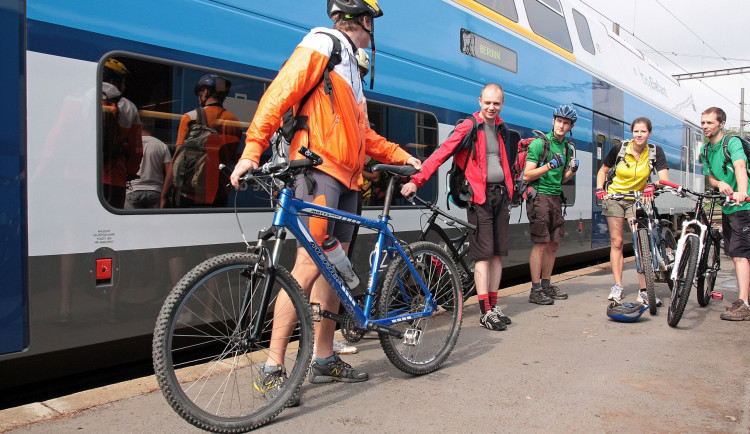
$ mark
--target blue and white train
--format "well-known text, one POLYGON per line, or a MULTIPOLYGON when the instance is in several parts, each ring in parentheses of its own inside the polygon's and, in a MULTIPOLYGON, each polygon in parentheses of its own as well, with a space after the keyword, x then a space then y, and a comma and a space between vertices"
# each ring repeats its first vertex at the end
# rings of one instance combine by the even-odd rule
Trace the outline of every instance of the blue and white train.
MULTIPOLYGON (((176 280, 187 270, 212 254, 244 249, 232 208, 176 208, 134 211, 112 208, 102 197, 102 73, 104 63, 113 56, 129 68, 124 95, 138 106, 141 118, 153 126, 153 135, 174 146, 180 116, 198 104, 192 89, 198 77, 210 71, 228 76, 233 85, 225 106, 247 128, 262 93, 296 45, 311 28, 328 23, 324 1, 294 0, 287 2, 234 0, 124 0, 113 2, 86 0, 13 0, 0 3, 0 33, 3 46, 0 79, 9 98, 2 104, 3 133, 0 137, 0 277, 0 388, 5 390, 150 357, 150 336, 159 307, 176 280)), ((629 121, 643 115, 653 120, 652 142, 665 148, 672 180, 700 190, 704 182, 696 153, 702 138, 696 123, 699 117, 690 94, 572 0, 380 0, 385 15, 376 21, 376 87, 367 92, 370 119, 377 131, 425 159, 449 133, 456 121, 477 110, 480 88, 489 81, 503 84, 506 102, 501 117, 525 138, 535 129, 549 131, 555 105, 574 104, 580 116, 572 133, 582 168, 567 186, 567 236, 559 251, 559 265, 606 253, 609 239, 601 212, 593 199, 592 186, 601 161, 613 144, 629 138, 629 121)), ((511 254, 504 262, 510 272, 526 273, 530 246, 526 216, 517 207, 511 214, 511 254)), ((271 205, 245 191, 239 193, 240 219, 249 238, 270 223, 271 205)), ((394 227, 407 239, 419 230, 419 212, 404 205, 393 210, 394 227)), ((443 202, 445 166, 419 193, 422 197, 443 202)), ((366 269, 368 236, 362 233, 354 258, 358 270, 366 269)), ((681 214, 690 206, 675 199, 660 205, 665 214, 681 214)), ((378 208, 365 208, 365 213, 376 217, 378 208)))

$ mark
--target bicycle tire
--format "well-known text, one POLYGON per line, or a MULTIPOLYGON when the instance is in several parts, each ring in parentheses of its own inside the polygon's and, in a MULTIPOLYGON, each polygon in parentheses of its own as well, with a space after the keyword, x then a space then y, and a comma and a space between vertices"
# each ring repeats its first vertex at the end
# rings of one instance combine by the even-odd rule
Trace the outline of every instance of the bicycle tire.
POLYGON ((720 236, 716 230, 712 229, 710 233, 710 238, 704 250, 700 263, 701 264, 698 270, 698 277, 696 286, 698 302, 701 307, 707 306, 711 299, 711 293, 714 287, 720 265, 720 236))
POLYGON ((688 236, 684 243, 683 250, 678 267, 677 276, 670 302, 667 319, 668 323, 671 327, 676 327, 682 316, 689 297, 694 278, 698 260, 697 237, 693 236, 688 236))
POLYGON ((223 433, 244 432, 262 426, 279 414, 298 391, 311 361, 313 337, 311 309, 307 298, 296 281, 286 269, 277 267, 272 294, 259 343, 244 342, 238 323, 243 316, 252 325, 258 314, 261 293, 268 276, 257 255, 246 253, 230 253, 208 259, 186 274, 169 293, 158 316, 154 332, 152 352, 154 370, 158 384, 168 403, 185 420, 200 429, 223 433), (268 356, 273 310, 277 303, 281 307, 288 303, 297 318, 284 359, 288 375, 285 385, 277 396, 269 401, 253 386, 268 356), (278 297, 282 292, 288 296, 287 300, 278 297))
POLYGON ((640 250, 640 254, 641 270, 644 275, 646 284, 646 289, 650 314, 654 316, 657 312, 657 305, 655 291, 655 277, 649 232, 647 228, 641 228, 637 230, 638 238, 638 246, 640 250))
MULTIPOLYGON (((463 303, 461 285, 457 268, 447 252, 436 244, 422 241, 413 243, 406 248, 409 261, 413 264, 432 297, 432 305, 435 310, 431 316, 397 323, 390 326, 414 337, 411 341, 386 334, 379 335, 381 345, 386 355, 393 365, 402 371, 414 375, 423 375, 437 370, 446 359, 454 348, 460 332, 463 303)), ((380 295, 377 313, 379 319, 411 313, 423 312, 427 298, 409 270, 403 258, 399 257, 388 266, 380 295)))

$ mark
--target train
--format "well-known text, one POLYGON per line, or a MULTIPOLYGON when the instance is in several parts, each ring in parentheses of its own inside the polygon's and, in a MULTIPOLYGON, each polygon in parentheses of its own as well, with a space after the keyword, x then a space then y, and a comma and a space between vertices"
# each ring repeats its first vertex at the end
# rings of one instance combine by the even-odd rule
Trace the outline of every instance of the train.
MULTIPOLYGON (((243 234, 251 244, 255 234, 270 224, 273 207, 268 195, 251 187, 232 192, 226 206, 126 210, 112 205, 103 197, 103 119, 101 99, 105 62, 115 58, 129 69, 122 95, 136 106, 144 126, 149 123, 152 135, 174 149, 180 117, 198 105, 193 86, 204 73, 222 74, 233 83, 224 104, 245 131, 263 93, 304 35, 317 26, 328 26, 325 1, 293 0, 284 3, 237 0, 122 0, 117 2, 41 0, 17 0, 0 4, 0 28, 4 49, 0 77, 11 97, 0 108, 5 121, 1 157, 0 247, 0 388, 6 392, 51 384, 55 381, 150 358, 150 340, 158 310, 174 283, 188 270, 212 255, 245 249, 243 234)), ((581 168, 565 186, 567 235, 558 252, 558 266, 608 255, 609 235, 592 191, 596 174, 610 147, 629 138, 629 121, 644 115, 654 122, 650 141, 664 148, 673 181, 702 192, 704 180, 697 150, 703 140, 692 95, 597 19, 577 0, 380 0, 385 16, 376 20, 375 85, 365 90, 372 129, 425 160, 450 133, 457 121, 478 110, 479 92, 486 83, 501 83, 506 96, 501 118, 522 137, 532 137, 532 130, 550 131, 555 106, 573 104, 580 116, 571 133, 581 168)), ((511 210, 511 253, 504 260, 505 275, 528 273, 529 238, 526 214, 520 206, 511 210)), ((417 236, 424 214, 401 198, 391 212, 395 231, 406 240, 417 236)), ((422 198, 444 204, 446 164, 418 193, 422 198)), ((691 209, 691 203, 669 194, 659 197, 661 213, 674 218, 691 209)), ((353 256, 355 270, 367 271, 371 236, 361 232, 353 256)), ((381 209, 371 202, 362 211, 373 219, 381 209)), ((461 218, 465 211, 452 207, 450 212, 461 218)))

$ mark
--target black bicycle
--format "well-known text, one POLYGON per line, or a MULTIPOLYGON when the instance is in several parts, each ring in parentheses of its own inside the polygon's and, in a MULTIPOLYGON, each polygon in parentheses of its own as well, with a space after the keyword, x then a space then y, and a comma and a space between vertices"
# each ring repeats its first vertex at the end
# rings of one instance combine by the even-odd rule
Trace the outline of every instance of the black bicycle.
POLYGON ((695 209, 691 214, 691 218, 683 222, 681 236, 678 242, 675 261, 678 265, 674 267, 671 278, 675 282, 668 313, 668 325, 676 327, 682 316, 689 297, 692 285, 697 281, 697 297, 700 307, 706 307, 710 301, 717 274, 720 269, 720 250, 722 235, 719 230, 711 227, 715 205, 728 205, 732 203, 731 197, 719 193, 715 190, 705 193, 701 193, 690 190, 674 183, 661 181, 663 184, 675 189, 676 194, 684 197, 686 193, 696 198, 695 209), (707 214, 704 206, 708 201, 710 210, 707 214))

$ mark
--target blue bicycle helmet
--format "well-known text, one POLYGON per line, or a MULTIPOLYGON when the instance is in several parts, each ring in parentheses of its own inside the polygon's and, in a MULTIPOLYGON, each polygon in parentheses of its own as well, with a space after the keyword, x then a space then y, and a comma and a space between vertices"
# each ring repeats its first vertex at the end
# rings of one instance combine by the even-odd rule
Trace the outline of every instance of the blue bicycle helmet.
POLYGON ((553 117, 558 117, 570 120, 574 124, 578 119, 577 112, 574 108, 569 105, 561 105, 555 109, 554 114, 553 112, 553 117))
POLYGON ((608 305, 607 312, 607 316, 616 321, 621 322, 634 322, 639 319, 648 306, 641 303, 633 303, 629 302, 621 303, 614 301, 608 305))
POLYGON ((225 77, 217 74, 206 74, 199 79, 194 88, 194 92, 197 96, 202 88, 208 88, 211 90, 211 94, 221 94, 225 96, 229 94, 231 87, 231 81, 225 77))

